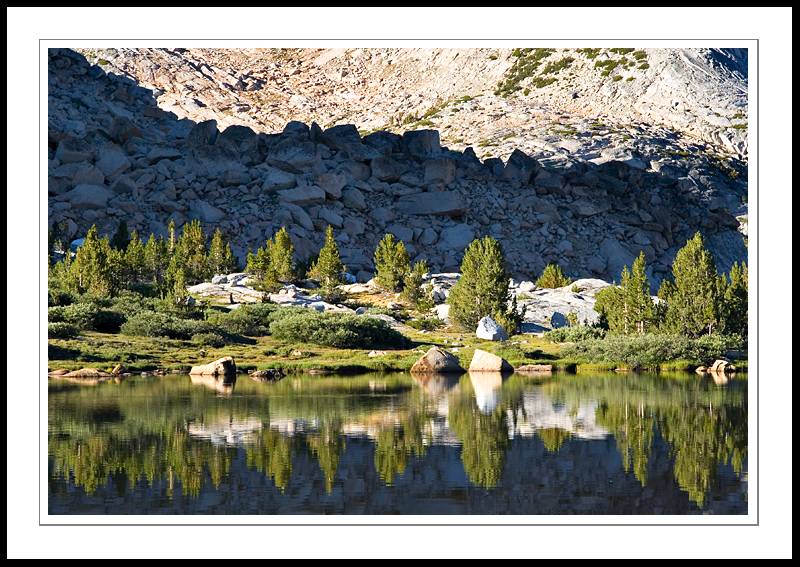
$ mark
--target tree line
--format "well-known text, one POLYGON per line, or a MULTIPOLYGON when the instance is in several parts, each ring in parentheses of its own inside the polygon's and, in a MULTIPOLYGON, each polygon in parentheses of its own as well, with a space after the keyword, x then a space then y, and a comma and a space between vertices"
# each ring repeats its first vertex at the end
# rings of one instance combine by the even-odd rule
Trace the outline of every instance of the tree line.
MULTIPOLYGON (((595 309, 600 315, 599 326, 623 335, 669 332, 694 338, 711 333, 747 335, 747 296, 748 274, 746 263, 735 263, 728 274, 719 274, 699 232, 675 255, 671 278, 664 279, 655 299, 651 297, 644 253, 640 253, 630 267, 623 267, 619 283, 597 292, 595 309)), ((99 235, 96 226, 92 226, 74 256, 67 249, 63 259, 50 265, 50 287, 79 293, 113 298, 121 289, 150 286, 162 297, 171 297, 177 304, 187 300, 186 286, 205 281, 215 274, 226 274, 239 269, 229 243, 217 227, 209 241, 199 220, 187 222, 178 237, 173 220, 169 222, 167 237, 151 235, 144 242, 135 230, 130 234, 123 220, 113 237, 99 235)), ((510 278, 501 244, 489 235, 472 241, 465 251, 460 268, 461 276, 449 293, 450 319, 462 329, 473 330, 482 316, 491 316, 511 334, 517 331, 522 318, 513 293, 508 289, 510 278)), ((319 282, 321 296, 332 302, 342 298, 339 286, 345 283, 345 269, 332 227, 327 226, 324 245, 317 256, 304 265, 296 261, 290 234, 284 226, 255 251, 247 253, 245 270, 255 278, 258 289, 272 291, 306 277, 319 282)), ((375 283, 386 292, 397 293, 410 305, 422 313, 433 306, 431 286, 424 281, 430 267, 424 259, 411 264, 404 242, 387 233, 374 250, 375 283)), ((539 287, 562 287, 572 283, 559 266, 550 263, 536 282, 539 287)), ((63 246, 51 238, 51 256, 63 246)), ((568 322, 579 324, 573 313, 568 322)))

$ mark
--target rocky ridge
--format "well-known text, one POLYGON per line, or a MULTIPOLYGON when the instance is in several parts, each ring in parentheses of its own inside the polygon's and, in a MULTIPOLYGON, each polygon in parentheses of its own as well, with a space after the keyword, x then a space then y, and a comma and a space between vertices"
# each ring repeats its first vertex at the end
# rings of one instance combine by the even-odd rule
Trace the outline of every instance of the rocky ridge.
POLYGON ((558 261, 568 274, 613 280, 641 249, 647 255, 655 282, 665 275, 676 251, 698 229, 704 233, 722 271, 747 254, 734 214, 747 190, 742 176, 734 176, 706 154, 677 150, 648 154, 626 147, 607 147, 594 156, 566 150, 540 153, 513 150, 505 161, 495 157, 481 160, 471 147, 460 151, 442 145, 439 131, 427 128, 395 133, 382 130, 363 136, 353 124, 341 124, 324 129, 314 123, 288 122, 280 133, 266 134, 236 123, 221 131, 214 119, 198 123, 161 108, 152 91, 123 76, 107 73, 72 50, 55 49, 49 52, 48 142, 49 152, 48 200, 50 224, 59 223, 69 235, 80 236, 95 222, 103 233, 113 232, 121 219, 140 232, 164 234, 169 217, 180 227, 187 219, 200 218, 208 228, 219 227, 230 237, 239 258, 286 224, 301 259, 311 257, 321 246, 324 226, 334 226, 344 262, 362 282, 370 278, 374 246, 387 231, 404 241, 413 259, 427 259, 435 271, 456 271, 464 248, 474 237, 489 234, 502 241, 512 272, 522 280, 539 273, 547 262, 558 261))
POLYGON ((361 130, 397 129, 421 121, 434 122, 447 145, 458 149, 483 141, 485 149, 504 159, 517 147, 529 153, 538 149, 558 130, 574 144, 594 121, 610 122, 609 128, 651 129, 654 138, 679 134, 710 145, 727 154, 747 156, 747 51, 742 49, 691 49, 571 48, 548 49, 472 48, 179 49, 140 48, 136 49, 87 49, 79 50, 108 71, 126 76, 154 90, 160 107, 196 121, 216 119, 222 128, 239 123, 264 132, 279 130, 290 120, 315 121, 325 127, 353 122, 361 130))

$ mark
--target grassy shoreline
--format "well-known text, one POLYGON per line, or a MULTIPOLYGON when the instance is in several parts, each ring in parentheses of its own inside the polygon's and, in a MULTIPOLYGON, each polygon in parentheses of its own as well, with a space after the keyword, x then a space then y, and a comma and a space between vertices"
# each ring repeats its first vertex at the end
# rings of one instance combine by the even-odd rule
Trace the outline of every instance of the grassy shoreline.
MULTIPOLYGON (((410 349, 382 350, 378 356, 369 356, 370 349, 341 349, 308 344, 279 341, 270 336, 247 338, 242 342, 217 348, 200 346, 190 341, 89 332, 72 339, 48 339, 48 367, 50 371, 62 369, 71 370, 87 367, 109 370, 120 363, 130 372, 145 372, 159 370, 170 372, 187 372, 191 366, 205 363, 226 355, 233 356, 239 368, 244 371, 278 369, 288 373, 326 373, 355 374, 367 372, 407 371, 432 346, 439 346, 455 353, 464 368, 468 367, 474 350, 478 348, 492 352, 506 359, 515 367, 525 364, 551 364, 555 372, 585 373, 615 371, 629 371, 623 363, 604 362, 598 363, 566 358, 559 354, 565 344, 552 343, 543 338, 531 335, 518 335, 503 343, 482 340, 462 333, 444 332, 423 333, 404 328, 402 332, 414 342, 410 349)), ((657 367, 638 370, 666 372, 693 372, 697 365, 689 360, 661 361, 657 367)), ((738 369, 747 371, 747 359, 735 361, 738 369)))

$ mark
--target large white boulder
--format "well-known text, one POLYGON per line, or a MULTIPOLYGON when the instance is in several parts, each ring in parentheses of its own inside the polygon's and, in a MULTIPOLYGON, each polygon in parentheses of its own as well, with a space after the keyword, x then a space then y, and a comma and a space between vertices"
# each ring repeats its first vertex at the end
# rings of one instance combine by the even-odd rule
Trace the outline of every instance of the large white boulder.
POLYGON ((490 316, 484 316, 478 323, 476 334, 477 338, 493 341, 503 341, 508 340, 508 335, 504 328, 499 324, 490 316))

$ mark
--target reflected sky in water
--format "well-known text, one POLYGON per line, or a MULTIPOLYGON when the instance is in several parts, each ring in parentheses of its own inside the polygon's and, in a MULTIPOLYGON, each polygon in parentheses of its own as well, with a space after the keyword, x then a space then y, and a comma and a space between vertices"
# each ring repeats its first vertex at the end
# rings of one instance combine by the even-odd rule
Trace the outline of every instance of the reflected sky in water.
POLYGON ((51 514, 745 514, 747 510, 747 379, 740 377, 723 385, 693 375, 670 378, 648 375, 524 377, 483 374, 412 377, 407 374, 290 377, 276 383, 260 383, 243 376, 229 381, 207 377, 133 377, 117 383, 77 384, 57 379, 49 380, 49 509, 51 514))

